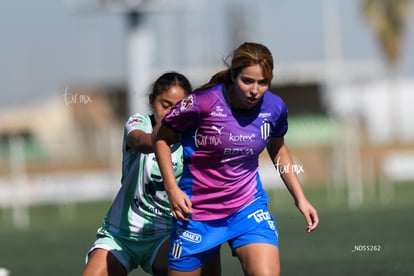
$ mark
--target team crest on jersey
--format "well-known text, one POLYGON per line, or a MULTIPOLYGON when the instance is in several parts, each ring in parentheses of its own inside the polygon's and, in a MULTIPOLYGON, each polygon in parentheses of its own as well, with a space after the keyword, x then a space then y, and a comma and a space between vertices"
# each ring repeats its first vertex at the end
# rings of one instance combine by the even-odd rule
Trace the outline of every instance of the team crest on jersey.
POLYGON ((142 120, 138 117, 131 117, 128 122, 128 124, 137 124, 142 122, 142 120))
POLYGON ((270 136, 270 132, 271 126, 270 122, 266 120, 265 119, 262 123, 260 128, 261 132, 261 136, 263 140, 265 140, 270 136))
POLYGON ((183 111, 191 109, 193 106, 193 96, 191 95, 182 100, 181 104, 180 111, 183 111))

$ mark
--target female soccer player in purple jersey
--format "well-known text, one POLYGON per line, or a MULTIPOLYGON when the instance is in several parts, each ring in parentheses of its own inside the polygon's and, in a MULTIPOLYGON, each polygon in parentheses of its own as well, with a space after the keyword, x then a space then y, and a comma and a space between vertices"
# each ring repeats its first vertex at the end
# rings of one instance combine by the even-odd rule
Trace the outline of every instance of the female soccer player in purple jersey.
MULTIPOLYGON (((87 255, 87 263, 83 272, 82 276, 113 275, 125 275, 140 266, 144 271, 153 275, 167 275, 168 269, 168 253, 172 215, 156 159, 153 152, 151 136, 153 129, 176 103, 190 93, 192 89, 190 83, 185 76, 176 72, 168 72, 161 75, 154 83, 149 99, 152 114, 145 115, 137 113, 131 116, 125 125, 123 144, 122 184, 120 189, 105 217, 103 225, 97 230, 97 238, 87 255)), ((182 147, 177 144, 171 147, 171 158, 174 169, 174 176, 178 181, 182 173, 182 147)), ((221 271, 219 253, 203 268, 203 275, 220 275, 221 271)))
MULTIPOLYGON (((238 257, 246 275, 280 275, 278 234, 275 220, 268 210, 268 199, 261 182, 258 172, 258 159, 261 152, 266 148, 275 166, 292 164, 292 159, 284 140, 284 136, 287 131, 287 109, 282 99, 268 90, 273 76, 273 56, 266 46, 255 43, 244 43, 233 52, 231 64, 228 69, 216 73, 209 82, 179 102, 164 118, 154 140, 154 149, 164 181, 174 219, 169 256, 170 275, 199 275, 203 264, 218 252, 223 242, 228 242, 234 255, 238 257), (183 147, 184 167, 183 175, 177 186, 171 163, 171 154, 170 145, 180 141, 183 147)), ((319 220, 317 212, 307 199, 295 172, 291 171, 278 171, 300 211, 304 215, 307 224, 306 231, 311 232, 317 227, 319 220)))

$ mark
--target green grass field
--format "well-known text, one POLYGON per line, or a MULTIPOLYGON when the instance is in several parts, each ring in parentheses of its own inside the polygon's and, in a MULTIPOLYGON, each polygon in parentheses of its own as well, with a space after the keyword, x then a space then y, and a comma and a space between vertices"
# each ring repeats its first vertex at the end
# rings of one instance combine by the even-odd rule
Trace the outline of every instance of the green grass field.
MULTIPOLYGON (((281 256, 282 275, 405 275, 414 275, 414 184, 405 183, 395 186, 394 198, 387 204, 381 204, 372 199, 360 208, 352 210, 345 206, 346 198, 338 198, 336 204, 328 203, 326 190, 320 189, 306 189, 309 198, 318 210, 321 222, 317 231, 311 234, 306 234, 304 220, 292 203, 289 194, 284 190, 279 190, 269 193, 271 209, 278 222, 281 256)), ((11 276, 30 275, 80 275, 84 265, 85 254, 94 240, 96 228, 100 225, 110 201, 71 205, 51 206, 38 206, 30 209, 30 230, 17 230, 12 226, 11 210, 6 209, 0 210, 0 267, 4 267, 11 271, 11 276)), ((238 261, 230 255, 227 245, 222 246, 222 265, 223 275, 243 275, 238 261)), ((130 275, 146 275, 140 269, 130 275)))

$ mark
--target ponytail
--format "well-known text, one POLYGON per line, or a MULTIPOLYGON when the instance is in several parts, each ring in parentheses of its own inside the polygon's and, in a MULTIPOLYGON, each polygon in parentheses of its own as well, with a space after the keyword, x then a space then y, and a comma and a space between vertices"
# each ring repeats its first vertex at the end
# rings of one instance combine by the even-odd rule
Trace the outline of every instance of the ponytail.
POLYGON ((226 86, 231 83, 231 76, 230 69, 226 69, 221 71, 220 71, 215 74, 211 77, 210 81, 202 85, 196 89, 195 90, 194 92, 197 92, 203 90, 208 89, 212 87, 221 83, 224 83, 226 86))
POLYGON ((231 55, 224 59, 224 62, 227 67, 227 69, 218 72, 212 76, 209 82, 196 89, 195 92, 207 89, 221 83, 228 87, 232 82, 232 77, 236 78, 244 68, 254 65, 259 65, 262 69, 264 78, 267 84, 270 86, 273 75, 273 58, 271 53, 269 49, 264 45, 252 42, 245 42, 236 49, 235 49, 231 55), (227 63, 226 60, 231 59, 231 63, 227 63))

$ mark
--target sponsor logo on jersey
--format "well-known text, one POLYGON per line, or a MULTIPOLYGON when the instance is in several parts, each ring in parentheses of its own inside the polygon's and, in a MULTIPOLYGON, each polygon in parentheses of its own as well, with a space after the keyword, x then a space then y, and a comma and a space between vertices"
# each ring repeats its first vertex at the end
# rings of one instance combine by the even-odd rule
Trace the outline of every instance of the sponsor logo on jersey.
MULTIPOLYGON (((156 215, 157 216, 172 216, 172 213, 166 210, 147 204, 146 204, 136 197, 134 200, 135 206, 139 209, 140 209, 139 213, 146 212, 150 212, 156 215)), ((163 192, 165 195, 166 197, 166 194, 167 193, 163 192)))
POLYGON ((200 243, 202 239, 202 236, 196 233, 191 232, 180 227, 178 227, 176 231, 177 235, 191 242, 198 243, 200 243))
POLYGON ((210 113, 211 116, 216 117, 227 117, 227 114, 225 114, 223 109, 222 106, 216 106, 216 109, 210 113))
POLYGON ((234 142, 253 142, 254 137, 255 139, 255 135, 254 133, 250 135, 245 135, 239 134, 239 135, 231 133, 230 133, 229 137, 229 141, 234 142))
POLYGON ((225 154, 223 155, 229 155, 233 156, 238 155, 254 155, 254 150, 251 148, 225 148, 223 153, 225 154))
POLYGON ((193 102, 193 97, 194 96, 190 95, 189 96, 183 99, 181 103, 180 111, 190 110, 193 106, 194 100, 193 102))
POLYGON ((271 113, 259 113, 258 117, 261 118, 266 118, 271 116, 271 113))
POLYGON ((221 135, 221 132, 224 127, 220 127, 220 128, 214 125, 211 127, 211 128, 216 131, 217 131, 218 134, 221 135))

